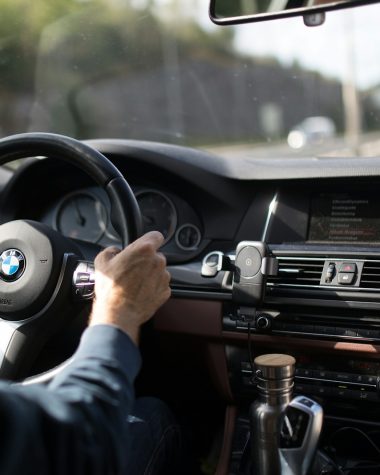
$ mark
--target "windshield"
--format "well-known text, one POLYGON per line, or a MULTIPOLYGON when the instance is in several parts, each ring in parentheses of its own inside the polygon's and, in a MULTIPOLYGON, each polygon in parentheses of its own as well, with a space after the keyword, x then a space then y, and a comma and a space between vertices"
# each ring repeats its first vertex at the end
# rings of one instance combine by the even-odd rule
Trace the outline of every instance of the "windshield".
POLYGON ((100 138, 141 139, 201 147, 231 157, 243 155, 260 157, 380 155, 380 63, 378 56, 380 6, 375 5, 328 13, 324 26, 311 28, 305 27, 301 17, 269 22, 228 27, 215 26, 208 19, 208 0, 28 0, 2 0, 0 4, 0 136, 29 131, 55 132, 83 139, 100 138))

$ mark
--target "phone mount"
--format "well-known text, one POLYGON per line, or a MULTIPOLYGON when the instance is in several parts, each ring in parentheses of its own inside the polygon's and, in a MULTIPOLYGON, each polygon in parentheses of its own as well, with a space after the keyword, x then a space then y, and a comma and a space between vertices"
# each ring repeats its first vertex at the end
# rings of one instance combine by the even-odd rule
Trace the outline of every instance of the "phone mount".
POLYGON ((237 245, 234 267, 234 273, 232 293, 232 297, 235 302, 243 305, 255 307, 261 304, 264 298, 265 292, 266 277, 277 275, 278 269, 278 261, 269 255, 269 250, 265 242, 257 241, 242 241, 237 245))

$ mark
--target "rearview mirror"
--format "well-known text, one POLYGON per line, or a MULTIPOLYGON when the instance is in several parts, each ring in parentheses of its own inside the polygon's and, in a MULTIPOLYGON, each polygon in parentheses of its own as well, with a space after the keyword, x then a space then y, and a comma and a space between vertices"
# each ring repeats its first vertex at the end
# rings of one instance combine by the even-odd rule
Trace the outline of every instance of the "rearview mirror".
POLYGON ((365 5, 365 4, 376 3, 380 0, 275 0, 211 0, 210 5, 210 17, 213 22, 217 24, 233 24, 253 22, 286 17, 304 15, 317 15, 326 11, 365 5))

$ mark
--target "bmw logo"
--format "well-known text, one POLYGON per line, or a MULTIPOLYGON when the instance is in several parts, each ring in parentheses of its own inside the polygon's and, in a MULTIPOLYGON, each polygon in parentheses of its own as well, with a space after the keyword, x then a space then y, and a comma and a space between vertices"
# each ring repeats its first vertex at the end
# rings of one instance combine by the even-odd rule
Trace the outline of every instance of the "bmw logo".
POLYGON ((20 278, 23 273, 25 269, 26 262, 25 257, 22 252, 16 249, 8 249, 3 252, 0 256, 0 279, 1 279, 7 282, 11 282, 16 280, 20 278))

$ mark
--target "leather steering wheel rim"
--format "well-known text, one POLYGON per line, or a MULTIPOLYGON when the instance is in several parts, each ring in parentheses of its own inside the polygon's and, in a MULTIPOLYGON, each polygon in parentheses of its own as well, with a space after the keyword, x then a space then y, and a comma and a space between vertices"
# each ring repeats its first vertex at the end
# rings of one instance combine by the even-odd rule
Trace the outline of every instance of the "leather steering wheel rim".
POLYGON ((101 153, 87 145, 75 139, 57 134, 43 133, 25 133, 11 136, 0 140, 0 166, 14 160, 35 156, 54 157, 65 161, 81 169, 100 186, 104 189, 108 196, 111 204, 111 223, 119 234, 124 246, 138 238, 142 233, 142 220, 140 211, 134 195, 126 180, 116 167, 101 153))
MULTIPOLYGON (((134 195, 126 180, 115 166, 101 153, 87 145, 75 139, 61 135, 46 133, 26 133, 8 137, 0 140, 0 165, 19 159, 38 156, 58 158, 71 164, 82 170, 97 184, 105 190, 111 205, 111 223, 119 234, 124 246, 136 239, 142 234, 142 220, 140 210, 134 195)), ((43 382, 47 382, 70 362, 70 358, 57 367, 51 369, 44 373, 33 376, 24 380, 26 384, 31 384, 43 382)), ((35 317, 31 319, 26 316, 25 322, 32 321, 35 317)), ((9 324, 17 324, 17 321, 10 321, 9 324)), ((1 317, 1 323, 8 323, 1 317)), ((18 222, 12 221, 3 226, 18 222)), ((18 319, 22 325, 22 320, 18 319)))

